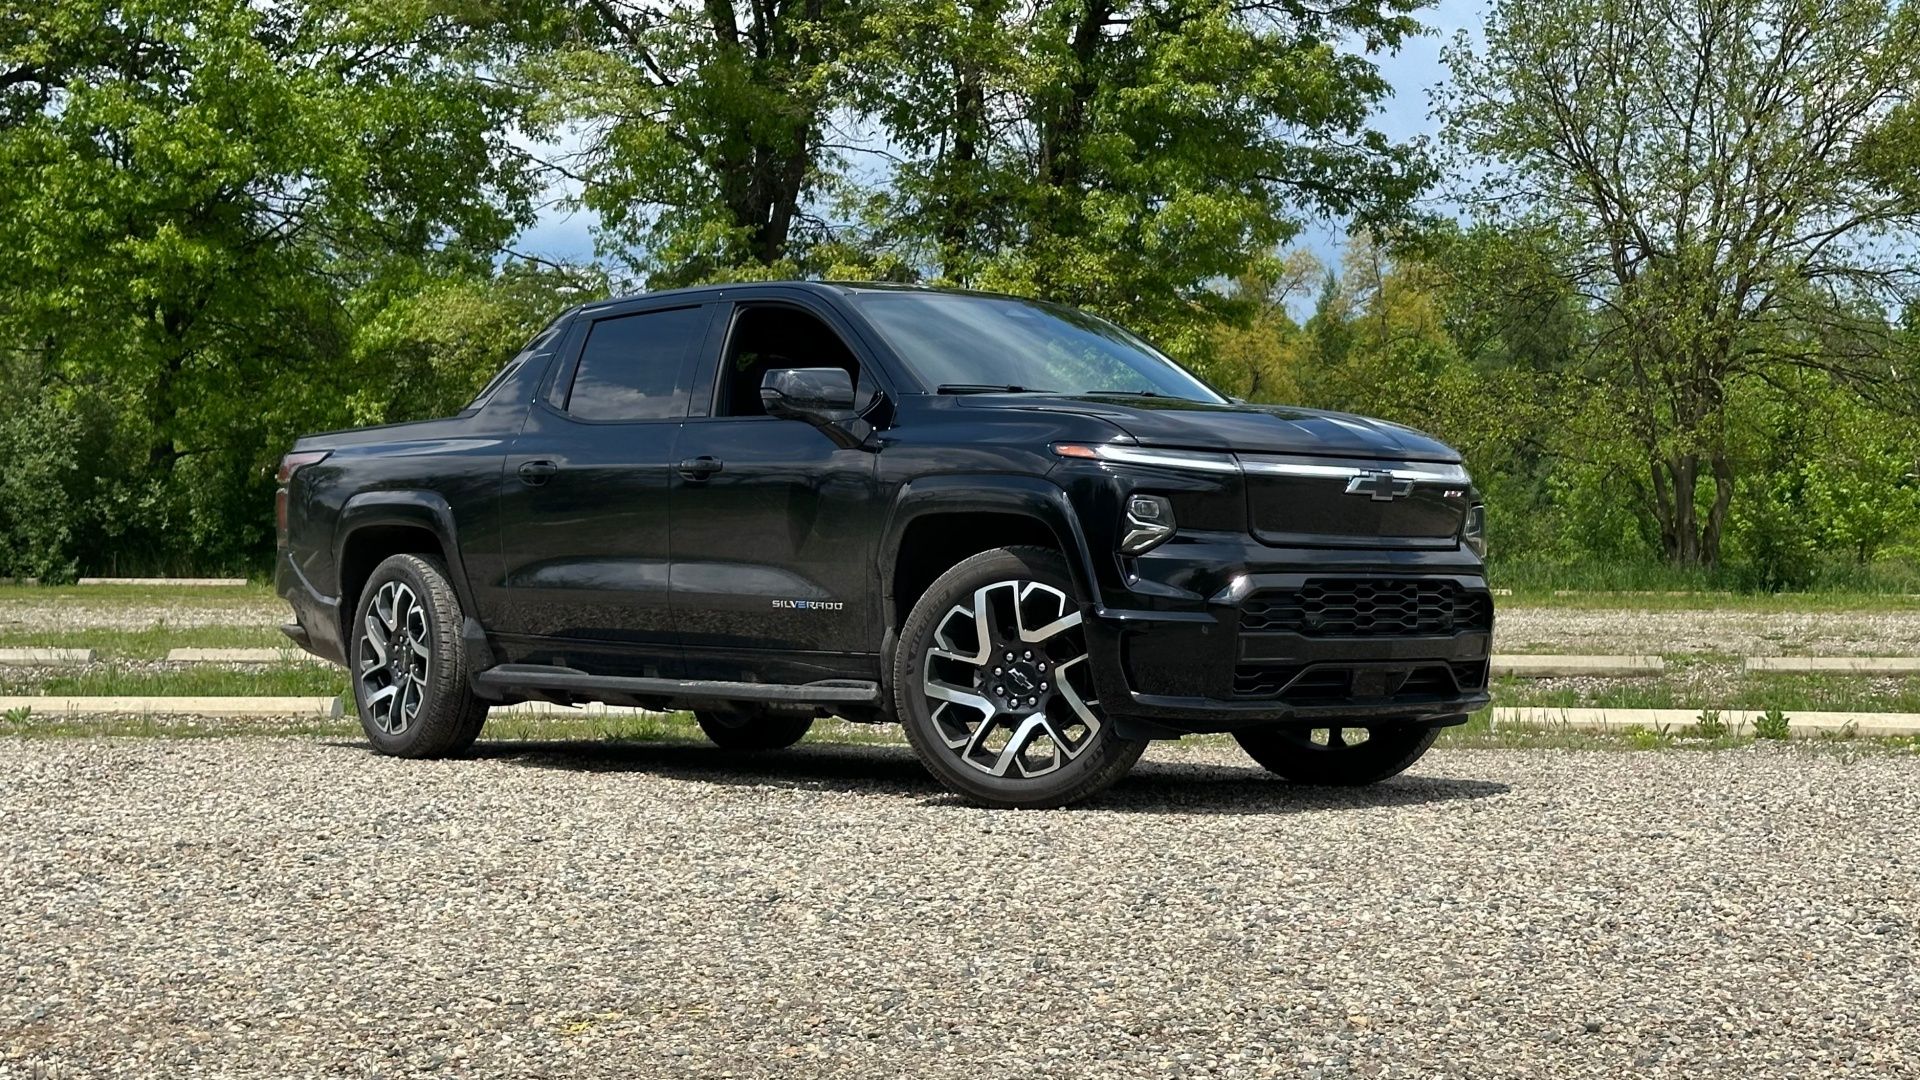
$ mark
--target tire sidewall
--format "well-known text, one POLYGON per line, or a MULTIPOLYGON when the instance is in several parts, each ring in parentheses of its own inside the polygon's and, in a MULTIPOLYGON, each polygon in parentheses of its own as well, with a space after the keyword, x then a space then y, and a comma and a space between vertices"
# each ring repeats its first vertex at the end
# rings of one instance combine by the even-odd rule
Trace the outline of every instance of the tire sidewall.
POLYGON ((964 764, 938 734, 922 686, 926 651, 942 618, 958 602, 969 597, 982 585, 1013 579, 1042 582, 1081 602, 1064 559, 1056 553, 1040 548, 1001 548, 968 558, 937 579, 916 603, 903 627, 892 668, 896 711, 911 744, 926 767, 948 788, 980 801, 1002 806, 1057 806, 1095 792, 1116 778, 1102 775, 1130 767, 1145 745, 1117 737, 1112 720, 1102 712, 1104 723, 1082 754, 1044 777, 1012 779, 992 776, 964 764))

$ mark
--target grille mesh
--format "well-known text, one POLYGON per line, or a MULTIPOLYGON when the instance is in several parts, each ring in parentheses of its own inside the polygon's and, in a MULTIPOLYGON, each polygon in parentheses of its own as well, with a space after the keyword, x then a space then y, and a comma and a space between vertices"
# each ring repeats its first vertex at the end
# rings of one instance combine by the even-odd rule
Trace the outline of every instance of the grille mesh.
MULTIPOLYGON (((1295 705, 1336 704, 1351 701, 1380 700, 1356 694, 1355 679, 1362 673, 1363 665, 1320 664, 1312 665, 1242 665, 1234 671, 1233 691, 1236 697, 1272 699, 1295 705)), ((1409 703, 1448 699, 1482 690, 1485 681, 1472 681, 1484 668, 1484 662, 1474 663, 1432 663, 1417 665, 1400 673, 1399 682, 1390 684, 1386 699, 1409 703)))
POLYGON ((1488 594, 1469 591, 1452 581, 1424 579, 1314 579, 1296 589, 1262 591, 1251 596, 1242 606, 1241 630, 1251 632, 1290 632, 1313 637, 1378 637, 1444 635, 1464 630, 1490 630, 1493 609, 1488 594))

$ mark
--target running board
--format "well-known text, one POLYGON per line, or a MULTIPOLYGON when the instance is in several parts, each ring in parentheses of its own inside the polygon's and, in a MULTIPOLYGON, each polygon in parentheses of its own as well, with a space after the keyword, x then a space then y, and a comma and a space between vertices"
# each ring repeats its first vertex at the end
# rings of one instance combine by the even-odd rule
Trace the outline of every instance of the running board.
POLYGON ((542 696, 558 694, 592 700, 614 698, 651 698, 698 701, 748 701, 805 704, 879 704, 882 695, 878 684, 870 681, 835 679, 802 684, 778 684, 596 675, 569 668, 532 664, 507 664, 477 673, 473 678, 475 689, 505 696, 526 692, 542 696))

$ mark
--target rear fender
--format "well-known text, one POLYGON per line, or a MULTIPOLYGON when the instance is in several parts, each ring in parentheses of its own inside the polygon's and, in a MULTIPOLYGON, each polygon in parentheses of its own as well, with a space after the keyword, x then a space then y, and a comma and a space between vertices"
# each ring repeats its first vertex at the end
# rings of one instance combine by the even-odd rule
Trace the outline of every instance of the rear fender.
MULTIPOLYGON (((448 569, 451 583, 464 611, 470 614, 476 610, 458 542, 458 534, 452 510, 445 498, 435 492, 412 490, 381 490, 356 494, 344 505, 336 528, 333 551, 337 579, 344 574, 346 547, 354 534, 370 527, 387 526, 408 526, 426 529, 437 538, 448 569)), ((344 580, 336 580, 344 604, 344 580)), ((352 618, 350 611, 342 618, 352 618)))

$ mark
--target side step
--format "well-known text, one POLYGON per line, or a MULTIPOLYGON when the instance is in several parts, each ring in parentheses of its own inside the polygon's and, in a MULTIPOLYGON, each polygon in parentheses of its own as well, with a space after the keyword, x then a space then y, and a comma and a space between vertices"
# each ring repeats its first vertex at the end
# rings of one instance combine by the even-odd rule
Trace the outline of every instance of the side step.
POLYGON ((474 675, 475 690, 506 696, 523 694, 544 698, 557 696, 593 700, 654 699, 672 701, 754 701, 800 704, 879 704, 882 689, 876 682, 838 679, 801 684, 778 684, 596 675, 574 669, 534 664, 509 664, 494 667, 474 675))

